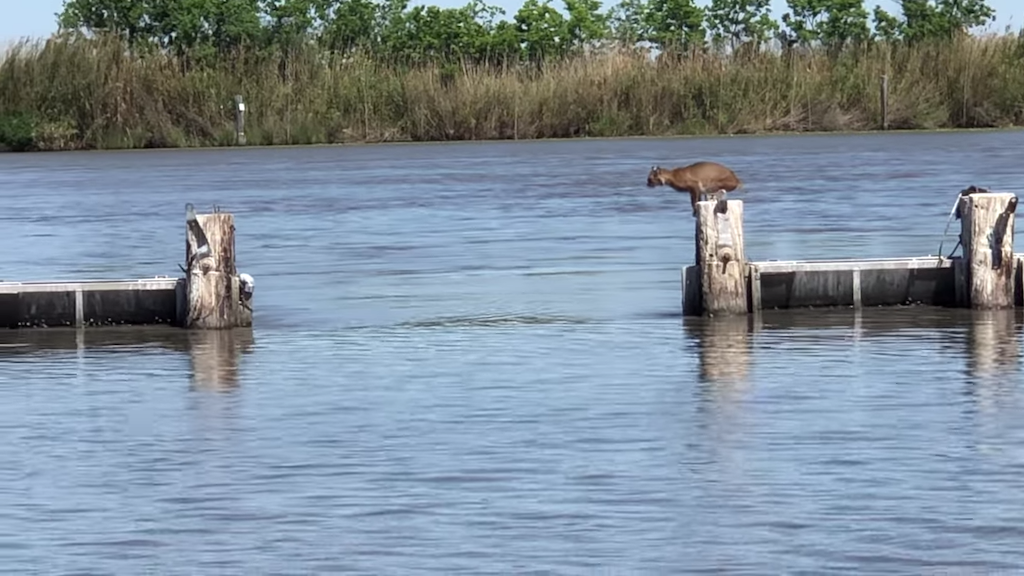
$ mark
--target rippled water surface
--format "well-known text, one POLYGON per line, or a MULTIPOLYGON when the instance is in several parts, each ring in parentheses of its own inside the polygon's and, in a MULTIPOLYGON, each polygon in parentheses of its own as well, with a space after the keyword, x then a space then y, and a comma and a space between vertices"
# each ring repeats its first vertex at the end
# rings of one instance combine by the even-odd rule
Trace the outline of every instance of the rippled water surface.
POLYGON ((804 311, 718 321, 680 320, 680 267, 693 261, 693 223, 686 196, 644 185, 648 167, 711 159, 728 163, 746 182, 746 250, 752 260, 935 255, 956 193, 971 184, 1021 193, 1023 132, 505 143, 0 155, 1 279, 127 278, 181 274, 186 201, 207 212, 215 204, 236 215, 239 269, 257 279, 254 329, 196 334, 173 329, 0 332, 0 566, 19 574, 528 573, 532 574, 823 573, 989 573, 1024 569, 1024 417, 1020 365, 1020 314, 923 309, 804 311))

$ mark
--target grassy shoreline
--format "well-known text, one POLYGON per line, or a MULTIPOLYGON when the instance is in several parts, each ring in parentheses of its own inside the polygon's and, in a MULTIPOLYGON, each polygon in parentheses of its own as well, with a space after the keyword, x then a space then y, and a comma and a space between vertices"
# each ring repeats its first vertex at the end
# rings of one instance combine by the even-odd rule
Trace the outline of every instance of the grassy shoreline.
MULTIPOLYGON (((792 137, 879 135, 895 136, 910 135, 941 134, 1002 133, 1024 131, 1024 126, 973 128, 930 128, 890 130, 873 129, 832 131, 785 131, 742 134, 694 134, 556 137, 542 138, 458 140, 399 140, 384 142, 371 142, 359 141, 345 142, 257 144, 237 145, 232 144, 161 147, 73 148, 62 150, 25 150, 22 154, 64 152, 73 152, 77 154, 115 152, 150 153, 174 151, 193 151, 268 150, 298 148, 303 149, 341 147, 418 146, 431 145, 467 145, 519 143, 526 144, 545 142, 571 142, 594 141, 702 139, 725 138, 792 137)), ((0 146, 0 154, 15 152, 0 146)))
POLYGON ((0 57, 0 147, 29 150, 61 150, 224 147, 234 145, 233 94, 246 96, 246 135, 250 146, 605 138, 852 133, 870 133, 881 129, 880 76, 889 73, 889 133, 928 130, 1014 128, 1024 126, 1024 38, 1010 34, 907 47, 875 44, 831 58, 817 51, 761 54, 743 59, 701 55, 675 62, 654 62, 641 55, 619 51, 557 61, 538 69, 429 65, 412 68, 389 65, 361 57, 328 64, 315 49, 299 50, 282 69, 280 59, 248 58, 183 73, 179 62, 170 56, 132 57, 115 41, 66 38, 17 44, 0 57))

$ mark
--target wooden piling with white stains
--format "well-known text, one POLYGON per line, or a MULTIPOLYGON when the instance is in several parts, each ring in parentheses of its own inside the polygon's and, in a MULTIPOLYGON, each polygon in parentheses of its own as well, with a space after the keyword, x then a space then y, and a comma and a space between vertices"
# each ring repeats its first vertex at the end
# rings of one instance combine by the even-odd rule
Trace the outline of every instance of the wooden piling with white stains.
POLYGON ((961 223, 961 239, 966 266, 960 267, 959 271, 967 276, 959 282, 965 287, 968 305, 974 309, 985 310, 1014 308, 1015 304, 1015 271, 1016 259, 1013 252, 1013 242, 1017 197, 1011 193, 980 192, 960 196, 959 211, 961 223))
POLYGON ((684 308, 688 315, 721 315, 744 314, 748 312, 747 279, 743 230, 743 202, 739 200, 723 200, 719 201, 701 201, 697 203, 696 234, 696 264, 690 280, 690 307, 686 306, 684 296, 684 308), (693 297, 699 292, 699 300, 693 297))
POLYGON ((234 215, 227 213, 195 214, 190 205, 186 217, 186 310, 183 323, 185 328, 222 329, 250 325, 251 317, 243 306, 243 298, 235 262, 234 215))

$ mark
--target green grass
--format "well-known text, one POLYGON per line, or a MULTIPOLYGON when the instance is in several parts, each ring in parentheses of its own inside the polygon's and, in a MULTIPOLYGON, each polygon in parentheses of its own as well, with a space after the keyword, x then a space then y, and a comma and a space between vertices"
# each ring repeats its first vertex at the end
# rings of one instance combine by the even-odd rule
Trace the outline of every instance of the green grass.
POLYGON ((352 142, 429 141, 734 134, 875 130, 881 126, 880 76, 889 75, 889 127, 895 129, 999 128, 1024 125, 1024 41, 1014 34, 903 48, 878 44, 831 59, 818 52, 769 53, 746 58, 702 56, 675 62, 656 62, 635 53, 605 53, 551 63, 540 69, 455 66, 398 67, 359 57, 331 64, 312 48, 297 54, 283 75, 277 59, 240 58, 216 67, 183 73, 179 62, 169 56, 133 57, 117 41, 64 38, 18 44, 3 55, 0 64, 0 147, 17 150, 45 150, 220 146, 234 143, 233 95, 243 94, 247 105, 246 132, 249 145, 310 144, 352 142))

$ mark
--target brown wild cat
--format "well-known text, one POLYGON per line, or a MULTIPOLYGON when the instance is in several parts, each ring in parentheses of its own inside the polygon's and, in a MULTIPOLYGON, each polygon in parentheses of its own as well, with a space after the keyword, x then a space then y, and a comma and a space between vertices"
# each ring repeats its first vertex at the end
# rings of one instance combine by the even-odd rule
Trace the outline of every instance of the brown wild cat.
POLYGON ((687 166, 667 169, 656 166, 652 167, 647 179, 647 187, 666 185, 677 191, 689 193, 694 217, 696 215, 696 204, 699 198, 703 199, 710 195, 718 199, 724 198, 725 194, 742 187, 743 183, 732 170, 718 163, 705 161, 700 161, 687 166))

